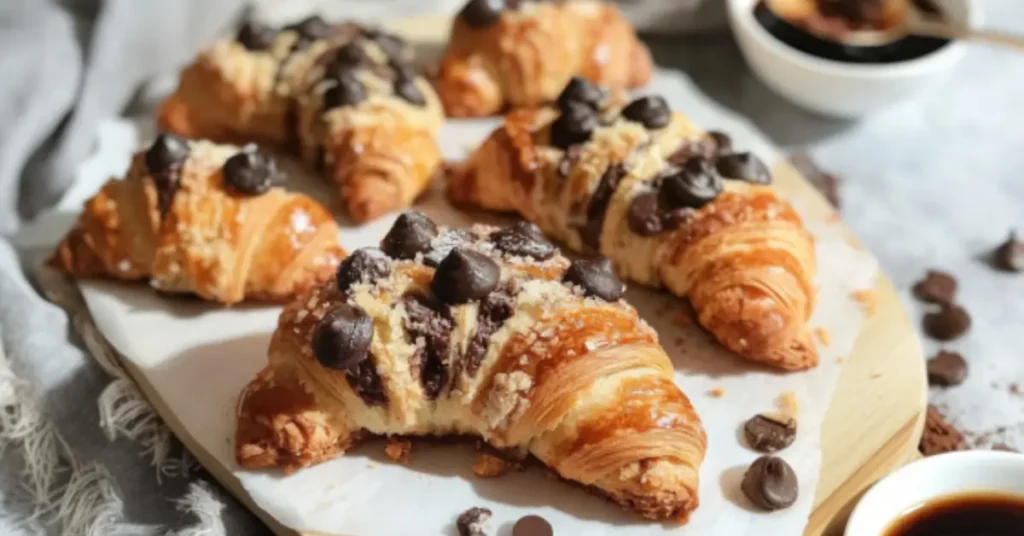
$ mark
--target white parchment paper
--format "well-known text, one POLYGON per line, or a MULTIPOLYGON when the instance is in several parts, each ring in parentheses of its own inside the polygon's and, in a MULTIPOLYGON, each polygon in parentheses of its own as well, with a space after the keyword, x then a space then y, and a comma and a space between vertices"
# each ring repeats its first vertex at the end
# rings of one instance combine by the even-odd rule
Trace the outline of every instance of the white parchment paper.
MULTIPOLYGON (((837 223, 805 221, 816 237, 820 292, 811 325, 827 329, 832 342, 821 349, 821 364, 812 371, 784 375, 748 364, 715 346, 697 327, 675 321, 682 302, 665 294, 633 286, 626 297, 657 330, 675 364, 677 382, 690 397, 708 432, 707 458, 701 470, 700 507, 685 527, 647 522, 620 510, 614 505, 556 479, 538 466, 495 479, 476 479, 469 470, 475 453, 470 445, 415 444, 410 466, 394 465, 383 455, 383 442, 370 442, 335 460, 286 476, 278 471, 243 471, 234 463, 233 444, 236 398, 246 383, 265 365, 267 346, 281 308, 246 304, 226 310, 200 301, 160 297, 144 286, 90 281, 81 285, 92 315, 110 342, 139 368, 188 430, 219 462, 231 468, 258 505, 288 527, 334 534, 367 535, 456 534, 453 519, 470 506, 485 506, 495 512, 491 523, 499 535, 509 535, 512 523, 524 514, 540 514, 551 522, 559 535, 789 535, 801 534, 811 510, 821 464, 820 431, 842 365, 839 357, 848 357, 862 321, 862 307, 850 298, 855 291, 872 287, 876 264, 871 255, 848 246, 837 223), (799 434, 794 444, 779 454, 795 468, 800 484, 799 500, 791 509, 769 514, 755 511, 738 487, 745 469, 758 455, 742 442, 742 423, 756 412, 773 410, 780 394, 793 392, 799 406, 799 434), (720 398, 708 393, 720 389, 720 398)), ((674 108, 689 114, 701 125, 730 133, 737 148, 753 150, 769 163, 782 156, 747 123, 722 110, 679 74, 661 71, 649 91, 665 95, 674 108)), ((446 158, 460 159, 495 126, 496 120, 450 122, 441 139, 446 158)), ((481 220, 494 221, 494 216, 459 211, 445 203, 442 188, 435 188, 418 205, 441 223, 458 226, 481 220)), ((99 176, 121 172, 133 147, 120 132, 82 172, 99 176)), ((359 227, 343 224, 342 243, 350 250, 377 243, 393 222, 394 215, 359 227)), ((334 207, 329 190, 298 167, 288 166, 293 175, 292 187, 307 191, 334 207)))

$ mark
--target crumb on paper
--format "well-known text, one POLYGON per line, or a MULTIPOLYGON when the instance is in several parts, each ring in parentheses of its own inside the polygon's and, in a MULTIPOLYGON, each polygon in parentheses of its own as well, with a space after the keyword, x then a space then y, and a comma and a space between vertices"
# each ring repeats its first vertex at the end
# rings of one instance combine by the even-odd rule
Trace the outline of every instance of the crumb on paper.
POLYGON ((478 456, 474 461, 472 467, 472 471, 477 477, 486 478, 491 478, 500 476, 506 473, 509 469, 510 464, 506 461, 496 456, 484 453, 478 456))
POLYGON ((664 301, 655 308, 655 313, 659 316, 663 315, 669 312, 672 307, 672 303, 669 301, 664 301))
POLYGON ((386 445, 385 450, 386 455, 393 461, 405 465, 409 463, 411 455, 412 445, 410 440, 402 438, 389 438, 386 445))
POLYGON ((724 388, 720 387, 714 387, 708 391, 708 395, 714 398, 721 398, 725 396, 726 392, 724 388))
POLYGON ((1022 394, 1022 391, 1019 385, 1020 384, 1014 383, 1009 386, 1009 391, 1011 394, 1018 395, 1022 394))
POLYGON ((779 412, 790 419, 796 419, 799 412, 799 407, 796 395, 791 391, 785 391, 779 395, 776 402, 779 412))
POLYGON ((672 318, 673 323, 679 326, 688 326, 693 324, 694 320, 692 316, 689 311, 685 310, 680 310, 675 313, 672 318))
POLYGON ((674 342, 675 346, 680 347, 682 346, 684 342, 684 338, 680 336, 677 336, 674 340, 674 342))
POLYGON ((836 223, 840 222, 842 218, 840 214, 837 212, 833 212, 826 218, 826 222, 831 223, 836 223))
POLYGON ((865 289, 854 292, 852 296, 855 301, 862 306, 868 317, 873 316, 877 309, 877 295, 873 289, 865 289))
POLYGON ((882 373, 880 372, 874 372, 876 373, 872 373, 869 377, 871 379, 877 379, 882 377, 882 373))
POLYGON ((835 359, 835 363, 838 364, 842 364, 846 362, 846 358, 842 356, 837 356, 835 359))
POLYGON ((966 437, 944 418, 940 411, 935 406, 929 405, 926 414, 924 430, 919 445, 919 451, 925 456, 929 456, 963 449, 966 443, 966 437))
POLYGON ((830 345, 832 340, 831 335, 827 328, 823 327, 817 327, 813 331, 816 338, 821 345, 826 347, 830 345))

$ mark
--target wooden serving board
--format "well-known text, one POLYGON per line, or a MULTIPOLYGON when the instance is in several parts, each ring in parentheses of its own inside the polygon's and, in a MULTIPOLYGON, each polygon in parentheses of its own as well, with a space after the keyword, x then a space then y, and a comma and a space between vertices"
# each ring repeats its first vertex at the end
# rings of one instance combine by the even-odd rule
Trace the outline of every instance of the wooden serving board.
MULTIPOLYGON (((851 509, 862 492, 879 478, 916 456, 918 442, 923 426, 927 392, 924 362, 916 333, 900 304, 895 288, 883 274, 879 274, 874 292, 873 313, 866 318, 857 343, 844 368, 823 426, 823 456, 821 477, 816 491, 815 506, 805 532, 809 536, 840 536, 851 509)), ((283 536, 317 536, 313 533, 300 534, 281 525, 256 506, 228 467, 220 464, 189 432, 141 371, 127 359, 120 359, 121 364, 174 433, 206 469, 277 534, 283 536)), ((782 194, 807 210, 809 219, 839 218, 828 203, 789 163, 781 162, 774 167, 775 184, 782 194)), ((414 41, 439 44, 450 24, 446 19, 427 18, 399 21, 389 27, 414 41)), ((849 242, 858 244, 851 232, 849 242)))

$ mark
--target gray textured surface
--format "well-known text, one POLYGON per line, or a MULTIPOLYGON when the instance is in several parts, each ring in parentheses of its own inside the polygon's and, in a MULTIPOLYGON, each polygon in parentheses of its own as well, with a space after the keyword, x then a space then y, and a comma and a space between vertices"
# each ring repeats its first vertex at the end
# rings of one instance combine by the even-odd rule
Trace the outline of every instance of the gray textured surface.
MULTIPOLYGON (((997 273, 983 259, 1015 227, 1024 232, 1024 52, 975 46, 948 79, 929 89, 917 99, 877 113, 857 122, 842 122, 821 118, 799 109, 771 92, 748 69, 730 35, 713 35, 677 43, 661 39, 652 42, 658 63, 683 69, 714 99, 746 116, 783 147, 795 150, 808 149, 821 166, 843 178, 843 219, 876 255, 902 293, 913 321, 917 324, 924 311, 909 295, 909 288, 929 268, 943 268, 958 276, 960 284, 960 300, 973 316, 973 327, 965 337, 944 346, 963 352, 970 366, 968 380, 958 388, 931 391, 931 400, 982 446, 1003 442, 1024 450, 1024 397, 1011 394, 1009 385, 1018 381, 1024 393, 1024 349, 1019 345, 1024 318, 1024 275, 997 273)), ((997 0, 977 1, 989 25, 1024 34, 1024 2, 997 0)), ((933 355, 940 346, 924 338, 925 354, 933 355)))

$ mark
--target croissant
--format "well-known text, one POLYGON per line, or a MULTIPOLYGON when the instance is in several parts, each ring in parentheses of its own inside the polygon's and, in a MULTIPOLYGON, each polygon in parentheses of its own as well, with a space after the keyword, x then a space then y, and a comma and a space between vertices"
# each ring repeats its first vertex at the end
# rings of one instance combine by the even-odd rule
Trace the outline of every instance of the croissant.
POLYGON ((577 77, 562 92, 560 109, 526 109, 512 113, 449 178, 449 196, 453 201, 493 210, 517 212, 575 251, 596 251, 611 259, 620 275, 645 285, 662 287, 690 301, 697 314, 697 320, 727 348, 749 359, 784 369, 806 369, 819 362, 807 325, 815 297, 815 258, 813 241, 796 212, 766 185, 772 180, 768 168, 751 153, 733 152, 728 135, 702 132, 681 114, 670 111, 665 100, 656 96, 640 97, 621 109, 606 106, 599 89, 577 77))
POLYGON ((311 198, 271 186, 279 177, 273 160, 251 147, 244 148, 183 139, 164 133, 147 150, 136 153, 125 178, 109 180, 86 204, 74 227, 58 246, 49 263, 77 278, 148 279, 155 289, 170 292, 189 292, 210 300, 232 305, 245 299, 287 301, 331 278, 345 253, 338 242, 338 229, 331 214, 311 198))
POLYGON ((330 25, 318 17, 313 17, 278 30, 253 22, 246 23, 235 38, 215 43, 182 73, 178 89, 161 107, 158 122, 163 129, 189 137, 202 137, 225 141, 254 141, 296 151, 336 185, 350 217, 359 222, 371 220, 391 210, 408 206, 426 187, 440 165, 440 153, 435 140, 444 118, 439 98, 428 83, 411 68, 412 49, 396 36, 350 23, 330 25))
POLYGON ((402 214, 378 248, 359 249, 340 266, 336 279, 286 307, 269 346, 269 364, 242 392, 237 411, 236 452, 238 463, 244 468, 282 467, 290 471, 337 456, 369 436, 472 434, 499 448, 533 455, 563 478, 577 482, 639 514, 652 519, 684 519, 698 504, 698 477, 706 446, 706 434, 688 399, 673 382, 673 368, 655 333, 621 297, 624 287, 606 260, 586 259, 571 263, 546 241, 537 226, 524 222, 501 230, 480 225, 467 230, 441 229, 419 212, 402 214))
POLYGON ((645 85, 651 76, 653 65, 649 51, 637 37, 633 28, 612 3, 591 1, 536 2, 470 0, 456 17, 446 51, 441 62, 436 85, 447 114, 452 117, 470 117, 494 115, 509 107, 531 106, 553 101, 572 76, 577 75, 603 86, 623 90, 645 85))

